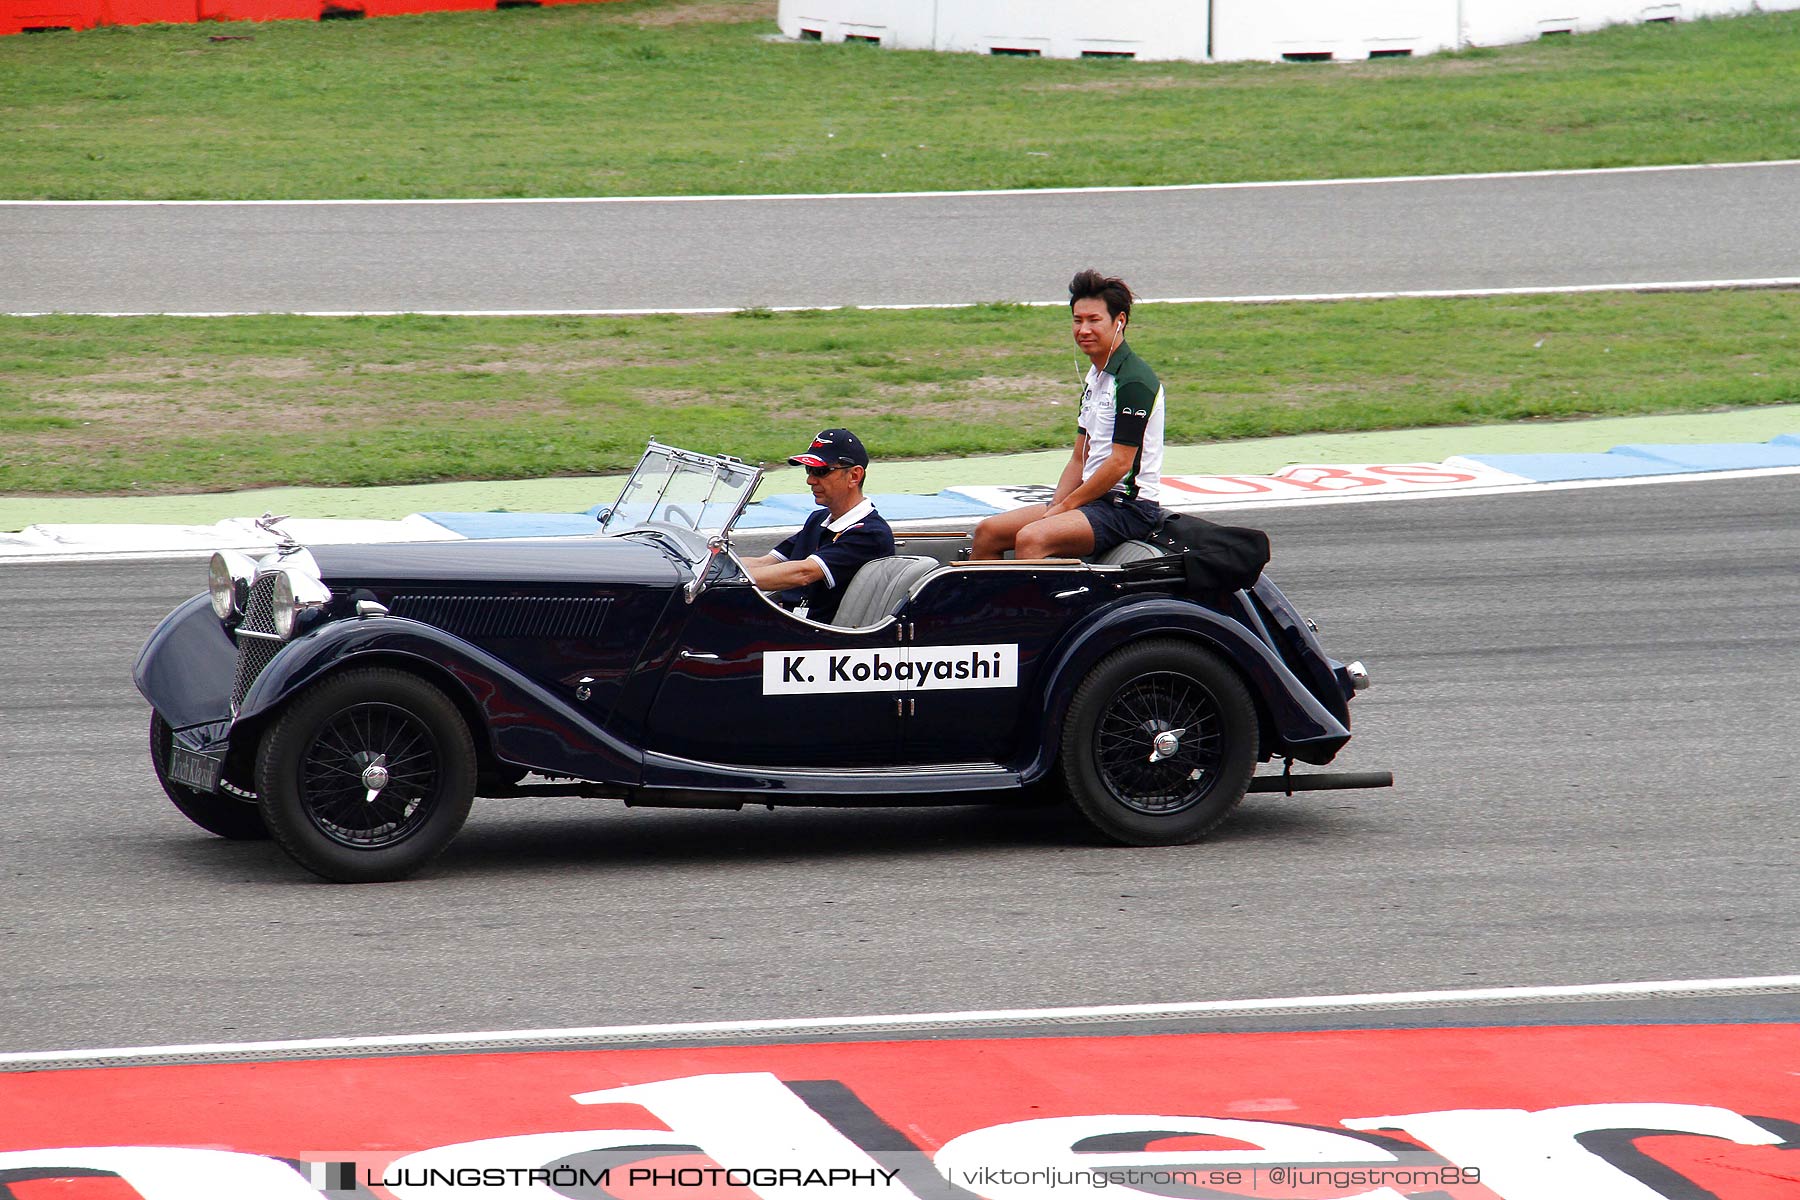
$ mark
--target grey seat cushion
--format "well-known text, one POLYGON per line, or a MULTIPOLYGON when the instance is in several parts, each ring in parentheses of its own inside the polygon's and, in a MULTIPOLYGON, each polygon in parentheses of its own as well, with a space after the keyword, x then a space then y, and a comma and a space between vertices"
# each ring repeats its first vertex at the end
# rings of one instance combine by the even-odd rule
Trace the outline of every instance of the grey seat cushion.
POLYGON ((838 626, 861 627, 876 624, 888 616, 908 595, 913 585, 941 564, 934 558, 923 556, 896 556, 874 559, 860 567, 848 587, 831 623, 838 626))
POLYGON ((1109 565, 1117 565, 1165 556, 1169 552, 1142 540, 1131 540, 1122 543, 1093 560, 1096 564, 1109 565))

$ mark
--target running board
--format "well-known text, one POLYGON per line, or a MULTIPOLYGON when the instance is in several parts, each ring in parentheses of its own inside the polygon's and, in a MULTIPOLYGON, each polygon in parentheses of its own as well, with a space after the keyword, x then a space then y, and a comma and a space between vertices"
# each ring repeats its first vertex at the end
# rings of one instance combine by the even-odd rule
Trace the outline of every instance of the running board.
POLYGON ((1365 789, 1392 787, 1394 782, 1392 771, 1361 771, 1356 772, 1322 773, 1259 776, 1252 779, 1247 790, 1253 793, 1281 793, 1290 795, 1302 791, 1365 789))

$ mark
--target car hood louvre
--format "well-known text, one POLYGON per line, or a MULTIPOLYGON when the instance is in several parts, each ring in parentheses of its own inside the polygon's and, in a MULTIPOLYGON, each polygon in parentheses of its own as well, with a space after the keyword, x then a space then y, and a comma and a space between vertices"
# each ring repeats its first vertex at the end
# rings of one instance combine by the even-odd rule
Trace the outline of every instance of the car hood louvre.
POLYGON ((597 639, 613 600, 609 597, 534 595, 494 595, 398 593, 389 600, 390 614, 427 623, 467 639, 512 637, 597 639))

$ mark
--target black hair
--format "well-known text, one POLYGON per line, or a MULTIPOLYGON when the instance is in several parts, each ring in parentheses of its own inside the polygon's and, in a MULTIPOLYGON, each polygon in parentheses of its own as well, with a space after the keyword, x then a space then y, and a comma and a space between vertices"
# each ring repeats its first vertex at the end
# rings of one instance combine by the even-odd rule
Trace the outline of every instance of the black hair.
POLYGON ((1110 316, 1116 318, 1122 315, 1129 316, 1134 297, 1130 288, 1121 278, 1106 276, 1093 269, 1086 269, 1077 273, 1069 283, 1070 303, 1071 310, 1078 300, 1089 298, 1100 298, 1106 305, 1110 316))

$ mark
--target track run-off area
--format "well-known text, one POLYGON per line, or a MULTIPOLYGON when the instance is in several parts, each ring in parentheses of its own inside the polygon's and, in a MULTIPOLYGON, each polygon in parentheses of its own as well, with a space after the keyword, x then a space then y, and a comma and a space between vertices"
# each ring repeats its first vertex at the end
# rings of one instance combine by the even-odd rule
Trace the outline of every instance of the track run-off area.
MULTIPOLYGON (((167 805, 151 775, 131 662, 153 623, 205 584, 200 560, 14 563, 0 570, 0 786, 9 826, 0 872, 0 1200, 279 1200, 323 1196, 665 1198, 1194 1196, 1342 1200, 1776 1200, 1800 1193, 1800 934, 1791 732, 1800 719, 1800 489, 1793 474, 1264 508, 1235 517, 1271 533, 1274 576, 1337 656, 1370 665, 1342 770, 1393 770, 1393 790, 1254 796, 1207 842, 1171 850, 1095 847, 1054 810, 989 808, 671 812, 583 800, 485 801, 439 864, 405 885, 320 885, 271 846, 208 838, 167 805)), ((896 197, 261 205, 0 204, 0 311, 117 313, 625 311, 1055 299, 1074 261, 1106 265, 1160 300, 1780 284, 1800 280, 1800 164, 1777 164, 1287 185, 896 197)))
MULTIPOLYGON (((16 566, 0 573, 0 682, 9 696, 0 789, 15 798, 0 904, 12 970, 1 1013, 10 1052, 394 1035, 400 1043, 0 1061, 0 1171, 26 1181, 95 1170, 124 1175, 146 1197, 312 1194, 353 1163, 367 1195, 489 1195, 494 1186, 408 1170, 613 1165, 618 1187, 517 1192, 569 1196, 801 1196, 820 1184, 628 1175, 715 1167, 905 1171, 869 1194, 935 1196, 1133 1195, 1124 1181, 1002 1184, 992 1172, 1206 1164, 1242 1173, 1283 1162, 1382 1172, 1396 1190, 1240 1176, 1204 1195, 1302 1197, 1782 1197, 1793 1187, 1796 1001, 1791 760, 1784 735, 1800 714, 1800 494, 1785 475, 1259 511, 1277 546, 1272 572, 1338 653, 1362 656, 1374 672, 1343 767, 1394 769, 1393 791, 1253 798, 1205 844, 1167 851, 1092 847, 1051 812, 990 809, 672 813, 577 801, 479 804, 469 828, 427 877, 400 886, 319 886, 271 847, 204 837, 158 796, 141 745, 147 711, 127 680, 144 629, 199 584, 197 561, 16 566), (409 1034, 1137 1004, 1787 975, 1733 990, 1606 991, 1559 1003, 1335 1002, 920 1027, 639 1031, 610 1039, 459 1039, 407 1046, 409 1034), (194 1160, 40 1154, 56 1146, 202 1147, 232 1155, 194 1160)), ((117 1196, 84 1174, 57 1196, 117 1196)))

